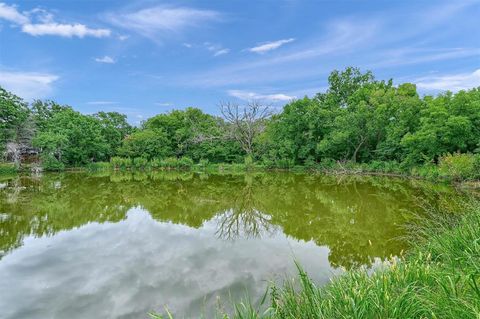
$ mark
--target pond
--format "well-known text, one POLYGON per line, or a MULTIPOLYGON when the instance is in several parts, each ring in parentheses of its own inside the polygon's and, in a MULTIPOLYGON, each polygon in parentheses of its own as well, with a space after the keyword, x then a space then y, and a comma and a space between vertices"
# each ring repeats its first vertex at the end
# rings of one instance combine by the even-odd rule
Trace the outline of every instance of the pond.
POLYGON ((419 181, 376 177, 342 177, 287 173, 226 174, 210 175, 184 172, 131 173, 71 173, 16 177, 0 180, 0 318, 147 318, 150 311, 164 312, 166 308, 179 317, 198 317, 199 313, 210 314, 219 308, 228 311, 232 301, 247 297, 258 303, 270 281, 280 282, 296 273, 294 261, 298 261, 320 286, 347 269, 362 266, 371 268, 407 249, 407 244, 401 239, 412 213, 421 213, 421 206, 427 202, 432 205, 446 196, 454 196, 454 191, 448 187, 419 181))

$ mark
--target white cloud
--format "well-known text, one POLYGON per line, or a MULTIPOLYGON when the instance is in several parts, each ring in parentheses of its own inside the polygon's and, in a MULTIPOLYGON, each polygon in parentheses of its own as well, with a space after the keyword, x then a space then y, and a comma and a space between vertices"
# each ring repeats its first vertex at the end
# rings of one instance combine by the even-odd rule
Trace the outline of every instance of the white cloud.
POLYGON ((215 52, 214 51, 214 56, 218 56, 223 55, 229 53, 230 49, 226 48, 225 49, 221 49, 215 52))
POLYGON ((208 42, 204 42, 203 46, 208 50, 208 51, 213 52, 213 56, 218 56, 226 54, 230 52, 230 49, 226 48, 223 48, 222 45, 214 44, 212 44, 208 42))
POLYGON ((304 43, 298 43, 274 55, 267 54, 259 55, 259 59, 247 59, 230 64, 221 66, 185 76, 180 74, 175 81, 183 85, 187 84, 202 87, 221 87, 237 85, 245 85, 275 83, 282 80, 293 80, 318 77, 328 73, 338 65, 332 63, 330 58, 348 54, 370 45, 380 28, 378 20, 369 20, 361 21, 349 19, 331 22, 326 25, 326 33, 319 38, 315 37, 304 43), (326 63, 317 63, 321 57, 329 58, 326 63))
POLYGON ((91 101, 86 104, 93 105, 108 105, 117 104, 117 102, 111 101, 91 101))
POLYGON ((113 57, 108 56, 106 56, 102 57, 93 59, 97 62, 102 63, 113 64, 117 62, 112 58, 113 57))
POLYGON ((230 96, 235 97, 242 100, 264 100, 276 102, 285 101, 290 101, 296 99, 296 97, 295 96, 291 96, 284 94, 279 93, 275 94, 262 94, 240 90, 228 90, 227 92, 230 96))
POLYGON ((34 17, 34 18, 42 23, 49 23, 54 22, 54 15, 46 10, 44 9, 38 8, 34 8, 36 9, 31 10, 25 13, 30 17, 34 17))
POLYGON ((480 68, 470 73, 452 74, 448 75, 436 76, 425 77, 418 79, 414 81, 419 88, 432 90, 451 91, 455 92, 457 91, 470 89, 476 87, 480 87, 480 68))
POLYGON ((258 53, 264 53, 268 51, 274 50, 285 44, 292 42, 296 39, 292 38, 288 38, 290 39, 284 39, 276 41, 270 42, 265 43, 248 49, 248 51, 258 53))
POLYGON ((25 14, 19 12, 16 7, 0 3, 0 19, 4 19, 21 26, 22 32, 35 36, 51 35, 65 37, 77 37, 82 38, 86 36, 90 36, 100 38, 110 36, 111 32, 109 29, 96 28, 90 28, 83 24, 78 23, 72 24, 55 22, 52 14, 45 10, 37 8, 30 11, 25 14), (31 22, 33 18, 36 22, 40 21, 40 23, 31 22))
POLYGON ((43 98, 47 97, 53 90, 52 84, 60 78, 57 75, 45 73, 22 72, 0 71, 0 85, 6 89, 27 100, 43 98))
POLYGON ((169 106, 173 106, 173 103, 169 102, 158 102, 153 104, 155 104, 155 105, 164 107, 169 106))
POLYGON ((396 49, 384 51, 380 51, 379 53, 381 57, 376 58, 374 62, 366 65, 367 68, 372 69, 383 67, 392 67, 406 65, 428 63, 447 60, 466 58, 480 55, 480 49, 473 48, 453 48, 431 49, 400 48, 402 49, 396 49))
POLYGON ((8 21, 13 22, 17 24, 25 24, 29 22, 29 20, 27 16, 19 12, 15 6, 8 6, 8 5, 4 3, 0 3, 0 19, 4 19, 8 21))
POLYGON ((107 20, 117 26, 127 29, 135 31, 142 35, 157 41, 162 36, 168 33, 176 32, 180 32, 190 27, 199 26, 207 22, 219 19, 220 15, 217 11, 203 10, 185 7, 157 6, 147 8, 132 12, 116 14, 108 14, 107 20))
POLYGON ((189 49, 195 48, 200 49, 204 49, 213 53, 211 54, 215 57, 227 54, 230 52, 230 48, 225 48, 220 44, 216 44, 209 42, 203 42, 202 44, 182 43, 183 46, 189 49))
POLYGON ((111 32, 109 29, 94 29, 90 28, 85 25, 81 24, 61 24, 51 22, 53 23, 31 24, 26 24, 22 26, 22 31, 29 34, 34 36, 51 35, 55 35, 65 37, 77 37, 82 38, 86 36, 90 36, 99 38, 106 37, 110 36, 111 32))

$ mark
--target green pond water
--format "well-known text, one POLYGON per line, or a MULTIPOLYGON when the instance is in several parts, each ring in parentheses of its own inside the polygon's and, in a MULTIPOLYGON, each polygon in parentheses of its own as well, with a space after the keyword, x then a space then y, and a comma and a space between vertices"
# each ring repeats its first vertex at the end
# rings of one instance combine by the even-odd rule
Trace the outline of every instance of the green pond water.
POLYGON ((179 317, 198 317, 200 313, 211 314, 216 308, 229 309, 231 299, 238 300, 247 295, 258 304, 270 280, 280 282, 295 273, 294 259, 298 261, 320 286, 347 269, 362 266, 371 268, 409 248, 401 238, 412 213, 419 213, 426 202, 432 205, 456 195, 450 187, 418 181, 375 177, 340 177, 285 173, 270 173, 223 175, 169 172, 100 174, 72 173, 0 178, 0 318, 147 318, 150 311, 164 312, 165 306, 179 317))

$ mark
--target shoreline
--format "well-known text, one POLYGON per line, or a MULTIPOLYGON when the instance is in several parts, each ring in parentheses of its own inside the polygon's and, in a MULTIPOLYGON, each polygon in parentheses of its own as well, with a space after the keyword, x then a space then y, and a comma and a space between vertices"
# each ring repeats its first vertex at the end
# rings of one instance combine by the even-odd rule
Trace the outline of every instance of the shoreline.
MULTIPOLYGON (((292 168, 275 168, 277 167, 268 168, 261 165, 252 165, 249 167, 243 164, 233 163, 210 164, 206 166, 200 166, 200 164, 195 164, 189 167, 180 168, 178 167, 167 167, 155 168, 149 167, 137 168, 133 167, 125 168, 114 168, 110 163, 100 162, 90 166, 83 166, 67 167, 63 170, 56 171, 46 170, 42 170, 39 172, 98 172, 102 171, 123 172, 135 172, 168 171, 189 172, 202 173, 253 173, 272 172, 311 173, 320 175, 341 176, 370 176, 387 177, 434 182, 439 182, 452 185, 456 188, 475 191, 480 190, 480 179, 455 180, 446 176, 427 177, 416 174, 388 172, 367 170, 361 168, 353 169, 336 169, 314 168, 299 165, 292 168), (96 164, 101 164, 101 167, 96 167, 96 164)), ((19 170, 4 172, 0 172, 1 176, 33 173, 28 166, 19 170)))

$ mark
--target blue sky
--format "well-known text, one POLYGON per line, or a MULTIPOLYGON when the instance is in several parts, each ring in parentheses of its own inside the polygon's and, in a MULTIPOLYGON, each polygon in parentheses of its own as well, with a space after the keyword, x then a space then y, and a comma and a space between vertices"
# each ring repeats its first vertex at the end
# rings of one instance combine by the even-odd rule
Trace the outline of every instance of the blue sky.
POLYGON ((276 106, 281 106, 291 100, 325 90, 328 74, 334 69, 340 69, 350 65, 373 71, 377 78, 416 83, 421 93, 432 93, 449 89, 455 91, 480 85, 480 1, 328 1, 300 0, 242 1, 238 0, 196 1, 51 1, 34 1, 0 2, 0 84, 27 100, 48 98, 86 113, 92 113, 101 110, 126 113, 132 123, 138 123, 144 118, 176 108, 195 106, 213 114, 218 114, 218 101, 258 99, 276 106))

